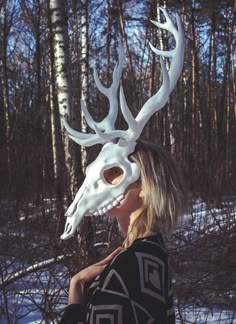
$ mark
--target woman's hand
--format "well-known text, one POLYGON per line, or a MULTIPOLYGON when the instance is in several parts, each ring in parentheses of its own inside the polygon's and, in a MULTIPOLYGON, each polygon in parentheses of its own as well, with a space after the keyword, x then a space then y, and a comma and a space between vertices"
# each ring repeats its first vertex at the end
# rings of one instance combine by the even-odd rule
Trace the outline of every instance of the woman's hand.
POLYGON ((71 282, 70 280, 69 297, 68 304, 78 304, 78 303, 82 304, 84 301, 84 287, 85 283, 89 282, 92 280, 102 272, 107 264, 114 258, 114 256, 118 254, 123 248, 119 247, 103 260, 99 262, 84 269, 71 278, 71 282))

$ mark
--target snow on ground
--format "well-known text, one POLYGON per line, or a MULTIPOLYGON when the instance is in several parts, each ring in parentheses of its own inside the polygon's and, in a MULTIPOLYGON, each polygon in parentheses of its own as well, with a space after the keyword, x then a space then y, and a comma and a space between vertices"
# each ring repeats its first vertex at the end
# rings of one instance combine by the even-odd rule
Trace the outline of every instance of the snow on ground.
POLYGON ((231 202, 232 201, 226 201, 221 209, 213 207, 209 204, 208 205, 201 199, 199 198, 195 200, 192 209, 192 213, 184 216, 183 222, 186 226, 187 230, 184 234, 187 236, 196 234, 197 235, 201 232, 208 233, 214 231, 214 232, 218 230, 223 226, 228 229, 234 227, 236 223, 236 205, 235 201, 231 202))
POLYGON ((176 324, 186 324, 190 323, 195 324, 236 324, 236 316, 235 312, 226 310, 222 310, 217 308, 210 309, 205 307, 197 307, 194 305, 185 305, 181 312, 182 322, 179 318, 178 311, 176 311, 176 324))

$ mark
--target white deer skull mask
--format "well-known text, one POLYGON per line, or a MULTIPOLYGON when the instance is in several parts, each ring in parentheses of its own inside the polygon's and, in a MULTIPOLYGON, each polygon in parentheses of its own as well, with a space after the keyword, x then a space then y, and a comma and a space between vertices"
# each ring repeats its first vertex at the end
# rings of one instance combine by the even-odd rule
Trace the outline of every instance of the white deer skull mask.
POLYGON ((139 178, 140 172, 139 168, 136 163, 129 161, 128 156, 133 152, 136 142, 129 143, 130 145, 123 146, 126 142, 120 140, 117 144, 109 143, 105 144, 102 149, 96 160, 91 163, 86 169, 86 177, 73 202, 66 213, 67 221, 65 229, 65 233, 61 236, 62 239, 69 238, 75 231, 80 221, 84 215, 102 215, 108 213, 113 208, 118 205, 124 196, 124 193, 129 184, 133 183, 139 178), (117 167, 123 170, 121 181, 114 185, 106 181, 104 174, 105 170, 117 167), (73 215, 77 215, 74 219, 73 215))
POLYGON ((113 73, 113 82, 110 88, 105 88, 101 83, 95 69, 94 74, 95 82, 98 88, 104 95, 108 97, 110 108, 108 115, 101 123, 95 123, 82 101, 81 106, 88 125, 95 131, 95 134, 80 133, 74 130, 64 121, 65 126, 70 136, 76 143, 86 146, 91 146, 97 144, 103 144, 102 149, 97 158, 86 169, 86 177, 75 198, 65 214, 67 218, 64 232, 60 239, 67 239, 74 235, 75 231, 81 220, 86 215, 102 215, 107 213, 113 208, 118 205, 123 198, 127 187, 138 179, 140 175, 140 170, 137 164, 129 160, 129 155, 134 152, 137 140, 150 117, 164 106, 177 81, 182 69, 184 56, 184 33, 182 23, 178 15, 176 15, 177 29, 164 9, 160 8, 166 19, 166 23, 162 23, 151 21, 158 27, 164 29, 172 33, 175 39, 176 45, 174 49, 170 51, 162 51, 155 48, 150 44, 151 49, 160 56, 160 62, 163 75, 163 80, 162 85, 158 92, 145 103, 138 115, 134 119, 127 105, 122 87, 120 87, 120 105, 122 113, 128 125, 128 130, 115 130, 114 125, 117 117, 118 107, 117 92, 121 76, 124 57, 124 51, 121 42, 119 48, 119 62, 116 66, 113 73), (107 182, 103 172, 114 167, 122 168, 122 178, 119 183, 114 185, 107 182), (170 70, 168 72, 161 56, 172 58, 170 70))

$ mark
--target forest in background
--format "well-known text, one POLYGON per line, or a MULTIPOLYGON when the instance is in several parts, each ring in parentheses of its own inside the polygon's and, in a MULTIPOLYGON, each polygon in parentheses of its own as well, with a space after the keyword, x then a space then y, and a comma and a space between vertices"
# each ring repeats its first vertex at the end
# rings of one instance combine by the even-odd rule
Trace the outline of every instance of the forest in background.
MULTIPOLYGON (((165 108, 150 119, 143 132, 142 138, 162 145, 171 152, 184 171, 187 184, 193 197, 202 197, 206 203, 207 219, 203 226, 195 224, 194 211, 192 211, 194 227, 184 226, 176 231, 167 242, 172 257, 176 283, 174 288, 178 298, 178 310, 180 323, 186 323, 182 310, 185 302, 211 307, 215 305, 235 310, 236 300, 233 284, 235 280, 235 250, 236 222, 235 218, 236 160, 236 82, 235 78, 236 42, 235 31, 236 0, 203 1, 113 0, 0 0, 0 213, 0 253, 1 261, 0 272, 2 296, 0 307, 0 312, 9 323, 16 323, 33 309, 38 309, 45 323, 56 323, 60 312, 59 301, 67 292, 68 278, 78 270, 100 257, 99 247, 106 254, 121 242, 116 225, 111 219, 101 218, 85 219, 81 225, 79 236, 62 243, 59 238, 63 231, 65 209, 71 202, 84 176, 81 170, 97 156, 100 146, 84 150, 69 140, 62 125, 62 117, 66 115, 71 126, 76 129, 91 132, 81 115, 80 100, 86 101, 89 111, 96 121, 101 121, 108 112, 108 100, 97 90, 93 77, 93 67, 96 66, 99 77, 106 87, 111 84, 113 70, 118 58, 117 52, 119 39, 122 39, 126 57, 122 80, 127 102, 135 117, 145 101, 160 88, 162 78, 158 57, 150 51, 148 40, 157 48, 169 50, 175 47, 173 39, 167 32, 158 30, 149 20, 165 19, 157 8, 161 6, 166 7, 171 17, 175 20, 175 11, 179 13, 184 23, 186 42, 184 67, 180 78, 165 108), (26 278, 39 284, 40 301, 32 294, 23 293, 19 286, 27 288, 26 278), (24 311, 9 306, 20 297, 30 299, 34 306, 24 311), (42 269, 47 272, 46 285, 41 276, 42 269), (223 216, 219 221, 217 208, 221 208, 223 216), (196 266, 195 254, 199 260, 196 266)), ((127 127, 120 113, 116 125, 120 130, 127 127)))

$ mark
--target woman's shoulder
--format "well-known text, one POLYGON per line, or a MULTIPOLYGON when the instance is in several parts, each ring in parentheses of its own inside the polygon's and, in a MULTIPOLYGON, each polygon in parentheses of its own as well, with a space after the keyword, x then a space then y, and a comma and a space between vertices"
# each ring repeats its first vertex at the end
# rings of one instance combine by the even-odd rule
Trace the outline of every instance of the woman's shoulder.
POLYGON ((136 260, 140 266, 144 263, 155 263, 162 264, 167 263, 168 257, 161 235, 157 234, 152 236, 140 238, 136 239, 131 245, 131 246, 123 250, 117 255, 115 257, 110 264, 110 267, 113 267, 126 265, 132 266, 136 260))
POLYGON ((141 238, 136 239, 132 244, 129 249, 134 253, 137 254, 143 253, 145 255, 152 257, 157 257, 166 260, 167 256, 167 252, 162 238, 161 234, 157 234, 155 235, 149 236, 141 238))

